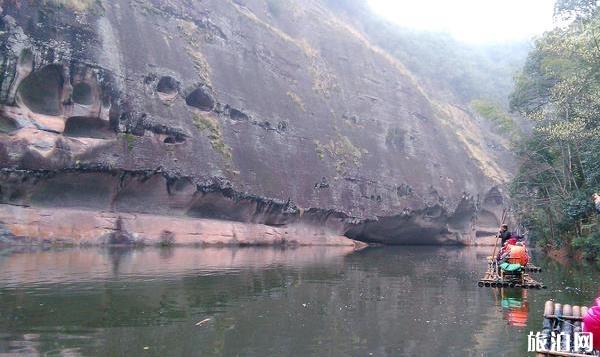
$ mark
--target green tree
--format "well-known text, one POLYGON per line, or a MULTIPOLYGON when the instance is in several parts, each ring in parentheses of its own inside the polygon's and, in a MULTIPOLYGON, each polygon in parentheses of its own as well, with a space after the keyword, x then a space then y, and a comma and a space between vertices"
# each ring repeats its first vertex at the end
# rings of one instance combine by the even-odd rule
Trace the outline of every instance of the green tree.
POLYGON ((556 4, 556 16, 570 20, 570 25, 547 33, 535 43, 535 47, 529 55, 522 72, 517 78, 515 88, 510 98, 510 108, 530 119, 534 125, 533 135, 522 143, 519 154, 522 164, 511 186, 516 207, 532 230, 536 231, 540 240, 552 246, 566 245, 582 250, 589 258, 595 255, 587 253, 597 250, 597 244, 589 244, 598 234, 598 220, 591 203, 591 193, 600 190, 600 17, 596 1, 580 0, 559 0, 556 4))
POLYGON ((597 9, 598 5, 598 0, 556 0, 554 8, 554 16, 557 20, 562 21, 571 21, 579 19, 583 19, 588 18, 594 14, 597 9))

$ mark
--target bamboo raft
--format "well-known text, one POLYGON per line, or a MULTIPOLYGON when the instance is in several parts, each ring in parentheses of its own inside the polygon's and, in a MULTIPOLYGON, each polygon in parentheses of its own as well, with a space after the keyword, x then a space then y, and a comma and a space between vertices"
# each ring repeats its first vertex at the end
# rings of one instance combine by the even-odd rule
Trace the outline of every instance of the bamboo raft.
POLYGON ((491 256, 487 258, 488 262, 488 269, 483 278, 478 281, 478 287, 503 287, 531 289, 546 289, 547 287, 542 283, 535 280, 527 273, 525 268, 518 272, 499 274, 498 271, 497 263, 494 258, 491 256))
POLYGON ((548 289, 544 284, 533 279, 529 274, 522 272, 522 279, 508 279, 502 278, 496 275, 495 277, 487 273, 482 279, 478 281, 478 287, 502 287, 506 288, 508 287, 512 288, 537 289, 548 289))
POLYGON ((587 352, 581 349, 575 350, 574 338, 575 334, 582 331, 582 321, 588 309, 587 307, 574 305, 556 303, 552 301, 546 301, 544 311, 543 327, 541 333, 547 336, 545 343, 545 349, 536 351, 536 357, 549 356, 581 357, 598 356, 599 351, 587 352), (571 348, 567 348, 567 341, 565 340, 562 341, 560 351, 551 350, 551 336, 552 331, 557 334, 563 333, 570 338, 568 345, 571 348))

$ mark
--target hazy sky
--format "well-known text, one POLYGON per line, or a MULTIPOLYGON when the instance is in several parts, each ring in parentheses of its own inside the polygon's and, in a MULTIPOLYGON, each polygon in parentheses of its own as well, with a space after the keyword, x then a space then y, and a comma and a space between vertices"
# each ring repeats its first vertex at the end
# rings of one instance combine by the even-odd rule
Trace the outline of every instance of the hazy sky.
POLYGON ((479 43, 486 42, 499 42, 527 38, 552 28, 553 0, 368 0, 374 11, 391 21, 403 26, 425 30, 450 32, 457 40, 479 43))

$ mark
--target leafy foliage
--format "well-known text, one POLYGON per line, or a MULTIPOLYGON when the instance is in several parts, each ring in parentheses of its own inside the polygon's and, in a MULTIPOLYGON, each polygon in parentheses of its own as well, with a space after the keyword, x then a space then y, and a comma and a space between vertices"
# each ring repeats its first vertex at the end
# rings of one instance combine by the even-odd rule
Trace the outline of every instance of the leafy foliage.
POLYGON ((48 4, 62 8, 66 8, 74 11, 81 12, 91 11, 96 14, 101 14, 104 10, 101 0, 43 0, 43 4, 48 4))
POLYGON ((555 17, 559 19, 564 21, 575 20, 588 17, 592 15, 596 11, 598 2, 597 0, 557 0, 555 3, 555 7, 554 11, 555 17))
POLYGON ((218 153, 227 161, 232 161, 232 153, 231 149, 224 141, 222 130, 217 120, 212 117, 198 113, 194 113, 193 121, 198 130, 206 134, 206 136, 210 141, 211 147, 218 153))
POLYGON ((490 121, 499 129, 503 132, 510 134, 514 134, 518 132, 518 128, 511 116, 507 113, 498 105, 487 100, 477 99, 470 102, 470 106, 481 116, 486 119, 490 121))
POLYGON ((592 260, 593 259, 597 260, 600 255, 600 232, 596 232, 592 234, 587 236, 581 236, 576 238, 573 242, 573 246, 582 250, 584 258, 592 260))
POLYGON ((534 125, 532 137, 522 143, 518 153, 521 159, 521 166, 511 186, 515 205, 523 224, 535 232, 538 240, 551 246, 567 246, 579 250, 588 258, 600 258, 600 225, 591 201, 592 193, 600 191, 600 107, 600 15, 595 1, 577 0, 559 0, 556 4, 556 16, 571 21, 569 26, 556 29, 546 34, 536 42, 534 50, 530 53, 522 72, 517 78, 515 89, 510 98, 511 108, 530 119, 534 125))

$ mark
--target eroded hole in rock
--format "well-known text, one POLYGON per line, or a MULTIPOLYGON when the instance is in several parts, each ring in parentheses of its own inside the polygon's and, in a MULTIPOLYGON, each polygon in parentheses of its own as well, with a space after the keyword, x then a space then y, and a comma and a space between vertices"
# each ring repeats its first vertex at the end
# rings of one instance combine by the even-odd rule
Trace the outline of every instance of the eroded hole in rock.
POLYGON ((185 138, 186 137, 174 135, 176 136, 169 136, 167 137, 162 141, 166 144, 176 144, 186 142, 185 138))
POLYGON ((186 104, 204 111, 210 111, 214 108, 215 102, 212 96, 205 87, 199 87, 190 93, 186 98, 186 104))
POLYGON ((500 223, 497 217, 492 212, 485 210, 482 209, 478 214, 477 221, 478 225, 488 227, 496 227, 500 225, 500 223))
POLYGON ((502 205, 503 201, 502 193, 501 193, 497 187, 492 187, 486 195, 483 203, 484 205, 489 207, 498 206, 502 205))
POLYGON ((25 106, 35 113, 47 115, 59 115, 61 111, 61 98, 64 81, 62 73, 62 67, 58 65, 49 65, 31 74, 23 80, 18 89, 18 94, 25 106))
POLYGON ((157 75, 154 73, 150 73, 144 77, 144 84, 148 85, 152 83, 157 79, 157 75))
POLYGON ((402 183, 396 188, 396 192, 398 197, 404 197, 412 195, 413 190, 411 186, 407 184, 402 183))
POLYGON ((110 209, 115 187, 119 186, 119 178, 115 176, 98 173, 88 173, 75 172, 63 174, 39 181, 32 187, 27 190, 31 205, 46 207, 82 207, 102 209, 110 209))
POLYGON ((109 128, 109 123, 99 118, 89 117, 70 117, 67 121, 65 125, 64 135, 74 137, 82 137, 102 139, 108 139, 114 137, 115 133, 109 128))
POLYGON ((14 119, 6 117, 0 115, 0 132, 5 133, 10 133, 20 128, 18 124, 14 119))
POLYGON ((243 112, 239 110, 234 108, 230 108, 230 110, 229 115, 231 119, 241 121, 245 121, 249 120, 249 116, 243 112))
POLYGON ((91 86, 89 84, 81 82, 76 84, 73 88, 73 93, 72 98, 74 102, 83 105, 91 105, 93 102, 93 94, 91 86))
POLYGON ((227 220, 242 222, 251 222, 252 212, 257 209, 254 203, 244 200, 232 200, 223 196, 220 192, 211 192, 197 197, 188 210, 186 214, 191 217, 198 218, 209 218, 227 220))
POLYGON ((445 215, 441 212, 440 216, 433 218, 429 216, 429 212, 417 212, 411 215, 402 215, 385 217, 381 217, 375 221, 366 221, 356 224, 352 224, 347 230, 345 235, 350 238, 366 242, 380 243, 394 245, 422 245, 446 243, 450 243, 447 238, 446 222, 445 215))
POLYGON ((161 77, 158 83, 156 88, 157 92, 158 92, 169 95, 173 95, 177 93, 179 87, 179 83, 175 78, 168 76, 164 76, 162 77, 161 77))
POLYGON ((273 128, 270 122, 268 121, 264 121, 258 124, 258 125, 264 129, 267 130, 272 130, 273 128))
POLYGON ((191 180, 179 178, 179 179, 170 180, 168 183, 168 188, 169 194, 171 194, 175 192, 181 192, 193 188, 195 192, 195 186, 191 180))
POLYGON ((278 131, 283 132, 287 131, 288 127, 288 123, 285 121, 280 121, 278 124, 277 129, 278 131))

